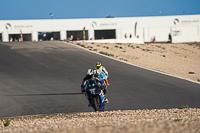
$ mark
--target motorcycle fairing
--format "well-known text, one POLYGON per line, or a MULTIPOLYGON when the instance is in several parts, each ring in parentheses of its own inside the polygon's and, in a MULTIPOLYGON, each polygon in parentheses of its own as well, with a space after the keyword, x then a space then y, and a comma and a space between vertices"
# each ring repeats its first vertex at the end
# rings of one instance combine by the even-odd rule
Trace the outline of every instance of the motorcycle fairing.
POLYGON ((101 93, 99 94, 101 101, 101 105, 100 110, 102 110, 104 106, 105 102, 104 104, 104 97, 105 99, 103 91, 101 89, 101 93))

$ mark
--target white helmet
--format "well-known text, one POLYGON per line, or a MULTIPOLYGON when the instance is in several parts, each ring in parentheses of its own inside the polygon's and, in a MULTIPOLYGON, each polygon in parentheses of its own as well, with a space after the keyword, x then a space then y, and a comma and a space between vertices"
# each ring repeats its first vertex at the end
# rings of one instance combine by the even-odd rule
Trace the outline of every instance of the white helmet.
POLYGON ((92 76, 93 74, 93 70, 92 69, 88 69, 86 72, 87 77, 88 76, 92 76))

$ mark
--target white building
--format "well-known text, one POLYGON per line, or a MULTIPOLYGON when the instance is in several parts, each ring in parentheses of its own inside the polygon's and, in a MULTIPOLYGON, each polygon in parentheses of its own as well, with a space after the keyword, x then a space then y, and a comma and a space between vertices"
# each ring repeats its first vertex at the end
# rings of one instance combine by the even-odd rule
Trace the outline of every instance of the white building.
POLYGON ((143 17, 137 17, 115 18, 98 18, 76 19, 55 19, 33 20, 0 20, 0 39, 4 42, 9 42, 11 38, 16 39, 20 38, 23 33, 23 41, 39 41, 47 39, 50 40, 51 36, 55 39, 66 40, 72 35, 74 40, 78 39, 83 40, 83 30, 85 27, 85 40, 93 42, 99 42, 122 43, 139 43, 152 42, 155 36, 156 42, 167 42, 169 33, 172 35, 172 43, 187 42, 200 42, 200 15, 180 15, 178 16, 165 16, 143 17))

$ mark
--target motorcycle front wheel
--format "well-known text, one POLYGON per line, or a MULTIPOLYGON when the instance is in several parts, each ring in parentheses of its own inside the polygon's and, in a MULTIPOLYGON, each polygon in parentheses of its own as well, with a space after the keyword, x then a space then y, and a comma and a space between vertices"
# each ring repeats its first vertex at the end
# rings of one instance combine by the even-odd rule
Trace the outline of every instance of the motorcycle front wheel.
POLYGON ((92 104, 92 108, 93 107, 95 111, 100 111, 101 103, 100 97, 97 95, 98 96, 94 96, 91 101, 92 104))

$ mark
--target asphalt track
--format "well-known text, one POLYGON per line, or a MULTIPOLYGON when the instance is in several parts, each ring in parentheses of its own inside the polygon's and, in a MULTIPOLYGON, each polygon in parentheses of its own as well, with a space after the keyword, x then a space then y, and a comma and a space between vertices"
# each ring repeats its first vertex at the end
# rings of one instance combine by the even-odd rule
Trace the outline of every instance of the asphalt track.
POLYGON ((85 75, 85 71, 89 68, 94 68, 97 61, 99 61, 106 67, 109 72, 110 77, 109 80, 108 94, 107 96, 110 102, 105 109, 106 111, 113 110, 124 110, 147 109, 161 109, 178 108, 184 105, 189 105, 189 107, 196 108, 200 106, 200 84, 155 72, 127 64, 99 55, 69 44, 61 42, 51 41, 53 42, 22 42, 0 43, 0 118, 29 115, 63 113, 89 112, 94 110, 91 108, 87 107, 88 102, 84 95, 80 93, 80 85, 82 80, 85 75))

